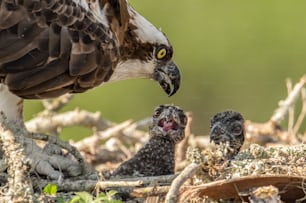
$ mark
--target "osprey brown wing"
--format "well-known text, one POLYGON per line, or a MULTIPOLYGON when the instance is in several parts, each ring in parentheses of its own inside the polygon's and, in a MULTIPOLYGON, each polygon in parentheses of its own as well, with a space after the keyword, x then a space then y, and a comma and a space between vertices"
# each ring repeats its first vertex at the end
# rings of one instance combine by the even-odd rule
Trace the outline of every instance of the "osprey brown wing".
POLYGON ((173 49, 166 36, 132 8, 126 0, 0 0, 0 82, 7 86, 10 92, 20 97, 30 99, 47 98, 59 96, 65 93, 80 93, 106 82, 137 78, 146 78, 156 80, 166 93, 170 96, 176 93, 180 86, 180 71, 172 59, 173 49))
POLYGON ((33 0, 15 2, 7 0, 2 0, 0 10, 0 76, 2 81, 9 87, 10 91, 19 96, 25 98, 45 98, 58 96, 68 92, 81 92, 99 85, 103 82, 109 79, 118 61, 118 49, 116 36, 107 28, 108 24, 98 17, 89 9, 77 4, 73 1, 59 1, 55 0, 47 1, 31 1, 33 0))

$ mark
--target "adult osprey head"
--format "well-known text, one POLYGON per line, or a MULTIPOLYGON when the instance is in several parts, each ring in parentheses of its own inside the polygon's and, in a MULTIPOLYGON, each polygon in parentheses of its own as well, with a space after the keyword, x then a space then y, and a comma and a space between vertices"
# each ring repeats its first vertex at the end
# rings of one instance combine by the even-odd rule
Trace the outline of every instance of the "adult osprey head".
POLYGON ((156 80, 170 97, 180 88, 180 74, 179 70, 173 61, 173 50, 166 36, 138 13, 124 0, 21 0, 17 1, 9 0, 0 0, 1 4, 0 11, 0 81, 7 86, 10 92, 22 98, 34 99, 41 98, 49 98, 59 96, 65 93, 77 93, 82 92, 106 82, 134 78, 150 78, 156 80))

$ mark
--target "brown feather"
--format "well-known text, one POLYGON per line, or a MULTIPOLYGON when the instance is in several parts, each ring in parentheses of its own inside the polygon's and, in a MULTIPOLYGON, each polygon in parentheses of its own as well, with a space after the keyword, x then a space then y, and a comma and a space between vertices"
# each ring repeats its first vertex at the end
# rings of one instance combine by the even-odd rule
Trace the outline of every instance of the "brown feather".
POLYGON ((119 54, 116 41, 103 24, 97 21, 93 14, 71 1, 62 1, 52 0, 48 1, 27 0, 18 2, 23 4, 14 4, 10 5, 10 11, 6 6, 5 2, 1 0, 0 15, 0 57, 0 80, 6 84, 13 93, 25 98, 39 98, 53 96, 58 96, 65 92, 81 92, 94 87, 109 79, 113 71, 113 67, 117 64, 119 58, 119 54))
POLYGON ((136 26, 131 24, 131 19, 129 6, 126 0, 91 0, 87 0, 88 8, 80 3, 70 0, 32 0, 10 1, 2 0, 0 8, 0 81, 6 84, 10 90, 19 96, 26 98, 40 98, 58 96, 66 92, 82 92, 99 85, 109 80, 119 62, 129 59, 152 60, 155 43, 140 43, 137 38, 136 26), (98 17, 100 11, 106 15, 107 20, 103 17, 98 17))
MULTIPOLYGON (((14 91, 14 93, 19 95, 25 97, 29 95, 38 95, 42 94, 46 92, 49 92, 57 90, 62 89, 71 85, 74 83, 75 77, 69 76, 69 75, 64 73, 51 79, 41 83, 37 85, 30 88, 19 90, 14 91)), ((59 96, 61 95, 56 95, 59 96)))
POLYGON ((95 70, 97 66, 96 57, 96 52, 94 49, 94 51, 88 54, 71 54, 69 62, 69 74, 72 76, 84 75, 95 70))
POLYGON ((44 99, 57 97, 64 94, 69 93, 71 92, 71 88, 69 87, 65 88, 62 88, 54 90, 41 93, 35 93, 37 94, 23 96, 23 98, 28 99, 44 99))
POLYGON ((0 50, 0 63, 4 63, 9 62, 15 60, 24 55, 28 52, 37 47, 39 40, 35 40, 42 37, 41 35, 43 34, 44 30, 33 23, 30 23, 26 26, 22 24, 18 24, 16 33, 11 33, 14 31, 9 32, 5 30, 1 32, 0 37, 1 41, 0 50), (22 27, 27 30, 18 33, 19 29, 20 31, 19 27, 22 27))
POLYGON ((49 41, 48 46, 49 44, 49 56, 52 57, 58 57, 60 53, 61 34, 61 27, 56 24, 57 23, 52 23, 49 30, 49 41))
POLYGON ((0 17, 1 21, 0 22, 0 29, 6 29, 18 23, 20 19, 24 16, 24 14, 18 6, 15 6, 14 9, 9 9, 8 11, 7 4, 6 5, 5 1, 1 1, 0 10, 1 8, 0 17), (17 10, 19 10, 19 12, 14 12, 17 10))
POLYGON ((6 84, 10 87, 10 90, 25 90, 43 83, 44 82, 62 74, 67 71, 68 64, 68 60, 62 59, 56 59, 51 62, 40 67, 35 68, 28 71, 19 72, 14 74, 9 74, 6 76, 5 83, 6 84))
POLYGON ((2 69, 7 73, 16 73, 21 71, 22 72, 33 69, 33 67, 36 67, 45 62, 45 61, 48 57, 48 52, 37 49, 33 49, 24 56, 16 60, 9 63, 3 64, 1 69, 2 69))

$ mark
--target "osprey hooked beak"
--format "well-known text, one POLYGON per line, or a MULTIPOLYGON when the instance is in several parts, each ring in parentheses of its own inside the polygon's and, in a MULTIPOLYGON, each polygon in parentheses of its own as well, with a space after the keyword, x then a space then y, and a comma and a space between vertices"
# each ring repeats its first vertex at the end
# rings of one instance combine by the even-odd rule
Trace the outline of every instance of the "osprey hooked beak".
POLYGON ((170 62, 169 64, 157 67, 154 72, 153 79, 157 81, 166 93, 170 96, 174 95, 176 93, 180 86, 181 76, 180 77, 180 72, 177 66, 174 62, 170 62))

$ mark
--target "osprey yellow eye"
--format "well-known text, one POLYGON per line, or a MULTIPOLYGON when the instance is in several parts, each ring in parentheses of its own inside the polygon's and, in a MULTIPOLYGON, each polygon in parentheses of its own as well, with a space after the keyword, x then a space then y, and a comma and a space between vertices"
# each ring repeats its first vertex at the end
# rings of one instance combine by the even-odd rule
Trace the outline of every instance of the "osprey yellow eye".
POLYGON ((164 48, 160 49, 157 53, 156 57, 158 58, 156 59, 161 59, 165 57, 167 53, 167 50, 164 48))

